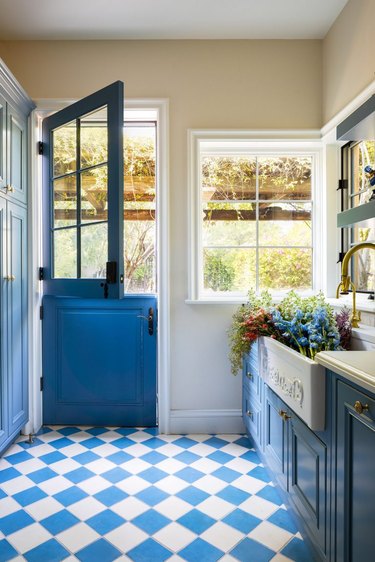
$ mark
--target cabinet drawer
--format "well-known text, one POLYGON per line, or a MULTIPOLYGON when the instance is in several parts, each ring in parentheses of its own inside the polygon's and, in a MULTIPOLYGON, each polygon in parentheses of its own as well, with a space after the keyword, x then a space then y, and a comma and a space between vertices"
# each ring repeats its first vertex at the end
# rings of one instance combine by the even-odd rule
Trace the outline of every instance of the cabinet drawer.
POLYGON ((243 375, 243 385, 249 389, 250 395, 252 397, 257 397, 260 402, 261 396, 261 380, 259 374, 258 352, 254 350, 255 346, 254 345, 250 354, 247 355, 244 360, 243 375))
POLYGON ((255 442, 258 447, 261 448, 262 442, 262 415, 261 406, 258 400, 250 398, 248 390, 246 387, 243 387, 243 418, 246 429, 248 433, 252 438, 255 442))
POLYGON ((264 424, 264 452, 267 462, 274 473, 280 485, 286 490, 288 489, 288 422, 283 418, 282 413, 290 415, 290 412, 284 403, 277 395, 275 395, 269 387, 265 387, 266 389, 264 400, 265 417, 264 424))

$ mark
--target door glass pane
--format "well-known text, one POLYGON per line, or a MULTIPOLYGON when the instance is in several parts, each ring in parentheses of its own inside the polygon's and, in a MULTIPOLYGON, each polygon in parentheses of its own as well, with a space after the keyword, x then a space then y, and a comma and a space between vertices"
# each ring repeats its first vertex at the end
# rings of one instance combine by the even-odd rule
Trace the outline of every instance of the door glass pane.
POLYGON ((76 122, 72 120, 72 122, 53 131, 53 175, 54 177, 73 172, 76 170, 76 154, 77 150, 76 146, 77 140, 77 133, 76 122))
POLYGON ((311 209, 311 204, 289 203, 278 202, 273 204, 265 204, 261 203, 259 206, 259 244, 262 246, 289 246, 293 245, 298 246, 311 246, 312 242, 311 209))
POLYGON ((311 179, 312 159, 309 157, 261 157, 258 159, 259 173, 259 199, 288 200, 300 199, 311 200, 311 179))
POLYGON ((69 228, 71 229, 54 230, 54 278, 77 278, 77 232, 76 228, 69 228))
POLYGON ((272 248, 268 249, 259 249, 259 281, 261 289, 283 290, 288 289, 304 290, 312 287, 312 249, 288 248, 272 248))
POLYGON ((156 127, 154 122, 142 123, 125 123, 124 134, 124 251, 125 275, 124 291, 128 293, 156 293, 156 259, 155 255, 156 243, 156 127))
POLYGON ((201 169, 202 185, 202 193, 203 201, 216 200, 248 200, 255 199, 256 195, 256 159, 242 156, 218 156, 204 156, 202 159, 201 169))
POLYGON ((107 185, 108 171, 107 165, 103 165, 81 173, 81 219, 82 223, 89 222, 103 221, 108 219, 108 189, 107 185))
POLYGON ((108 250, 108 227, 107 223, 100 223, 102 224, 88 225, 81 228, 81 278, 106 278, 106 266, 108 250))
POLYGON ((107 107, 104 107, 96 111, 87 115, 80 120, 80 164, 81 168, 91 167, 108 161, 108 144, 107 121, 107 107))
POLYGON ((77 200, 76 175, 70 175, 57 179, 53 181, 54 214, 54 227, 71 226, 69 225, 77 224, 77 200))

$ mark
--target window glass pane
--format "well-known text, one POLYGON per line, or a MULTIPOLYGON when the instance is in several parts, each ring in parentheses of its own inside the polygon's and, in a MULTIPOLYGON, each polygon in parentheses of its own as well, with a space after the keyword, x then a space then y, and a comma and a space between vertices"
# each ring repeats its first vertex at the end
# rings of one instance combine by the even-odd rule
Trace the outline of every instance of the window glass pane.
POLYGON ((216 203, 208 202, 203 205, 203 244, 216 246, 221 245, 225 246, 229 245, 244 246, 256 245, 256 218, 255 203, 216 203))
POLYGON ((81 219, 82 223, 100 221, 108 219, 108 189, 107 185, 108 171, 107 165, 103 165, 86 171, 81 173, 81 219))
POLYGON ((309 157, 258 157, 259 173, 259 199, 293 200, 298 199, 311 200, 311 177, 312 159, 309 157))
POLYGON ((54 214, 54 227, 70 226, 71 225, 77 224, 77 199, 76 178, 75 174, 57 179, 53 181, 54 214))
POLYGON ((375 291, 375 251, 368 249, 363 249, 360 251, 355 253, 352 257, 352 264, 355 273, 353 281, 357 290, 366 291, 375 291))
POLYGON ((286 248, 274 248, 272 249, 259 249, 259 283, 261 289, 281 290, 298 289, 300 290, 311 289, 312 285, 312 249, 286 248))
POLYGON ((256 193, 256 159, 240 156, 218 156, 203 156, 201 162, 202 190, 202 195, 203 201, 218 200, 250 200, 255 199, 256 193))
POLYGON ((256 282, 256 249, 209 249, 205 248, 203 253, 204 265, 204 294, 208 296, 213 295, 218 292, 247 292, 251 287, 255 288, 256 282))
POLYGON ((81 127, 80 132, 80 154, 81 168, 91 167, 108 161, 108 145, 107 122, 107 107, 104 107, 86 116, 80 120, 81 127))
POLYGON ((59 230, 54 231, 54 278, 77 278, 77 230, 74 228, 59 230))
POLYGON ((263 203, 260 204, 259 215, 260 220, 259 225, 259 244, 262 246, 295 246, 311 246, 312 240, 311 215, 311 204, 289 203, 278 202, 267 205, 263 203))
POLYGON ((77 138, 77 133, 76 122, 74 121, 53 131, 53 175, 54 177, 73 172, 76 170, 77 138))
POLYGON ((107 223, 100 223, 102 224, 88 225, 81 228, 81 278, 106 278, 106 266, 108 251, 108 227, 107 223))
POLYGON ((124 130, 124 184, 125 188, 124 197, 124 251, 125 275, 124 290, 128 293, 156 293, 156 221, 156 128, 155 123, 133 124, 127 123, 124 130))
POLYGON ((364 168, 369 165, 373 170, 375 167, 375 141, 363 141, 351 147, 351 167, 352 171, 351 180, 351 191, 353 194, 360 193, 359 198, 355 198, 352 202, 353 206, 367 202, 370 198, 372 192, 364 168))

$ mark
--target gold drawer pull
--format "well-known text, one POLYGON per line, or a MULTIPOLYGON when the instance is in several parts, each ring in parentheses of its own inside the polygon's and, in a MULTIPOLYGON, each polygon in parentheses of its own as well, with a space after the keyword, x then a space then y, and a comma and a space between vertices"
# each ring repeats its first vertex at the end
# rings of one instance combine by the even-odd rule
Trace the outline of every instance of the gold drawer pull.
POLYGON ((246 415, 252 419, 253 419, 253 412, 252 412, 249 410, 247 410, 246 413, 246 415))
POLYGON ((252 373, 251 372, 247 372, 246 375, 246 376, 248 379, 253 380, 254 377, 252 373))
POLYGON ((13 275, 8 275, 4 277, 4 280, 9 281, 13 281, 15 280, 15 276, 13 275))
POLYGON ((287 412, 283 410, 279 410, 279 412, 278 412, 280 416, 281 417, 282 417, 284 421, 286 421, 291 418, 291 416, 287 414, 287 412))
POLYGON ((368 404, 363 404, 359 401, 356 401, 354 405, 354 407, 355 411, 359 414, 361 414, 365 411, 368 411, 369 409, 369 408, 368 404))

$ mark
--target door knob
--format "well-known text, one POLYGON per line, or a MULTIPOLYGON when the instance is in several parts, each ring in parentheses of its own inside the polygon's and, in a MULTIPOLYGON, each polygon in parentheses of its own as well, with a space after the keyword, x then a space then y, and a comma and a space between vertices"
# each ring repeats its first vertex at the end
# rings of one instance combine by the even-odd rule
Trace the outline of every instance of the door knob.
POLYGON ((253 419, 253 412, 252 412, 249 410, 247 410, 246 413, 247 416, 251 418, 249 419, 253 419))

